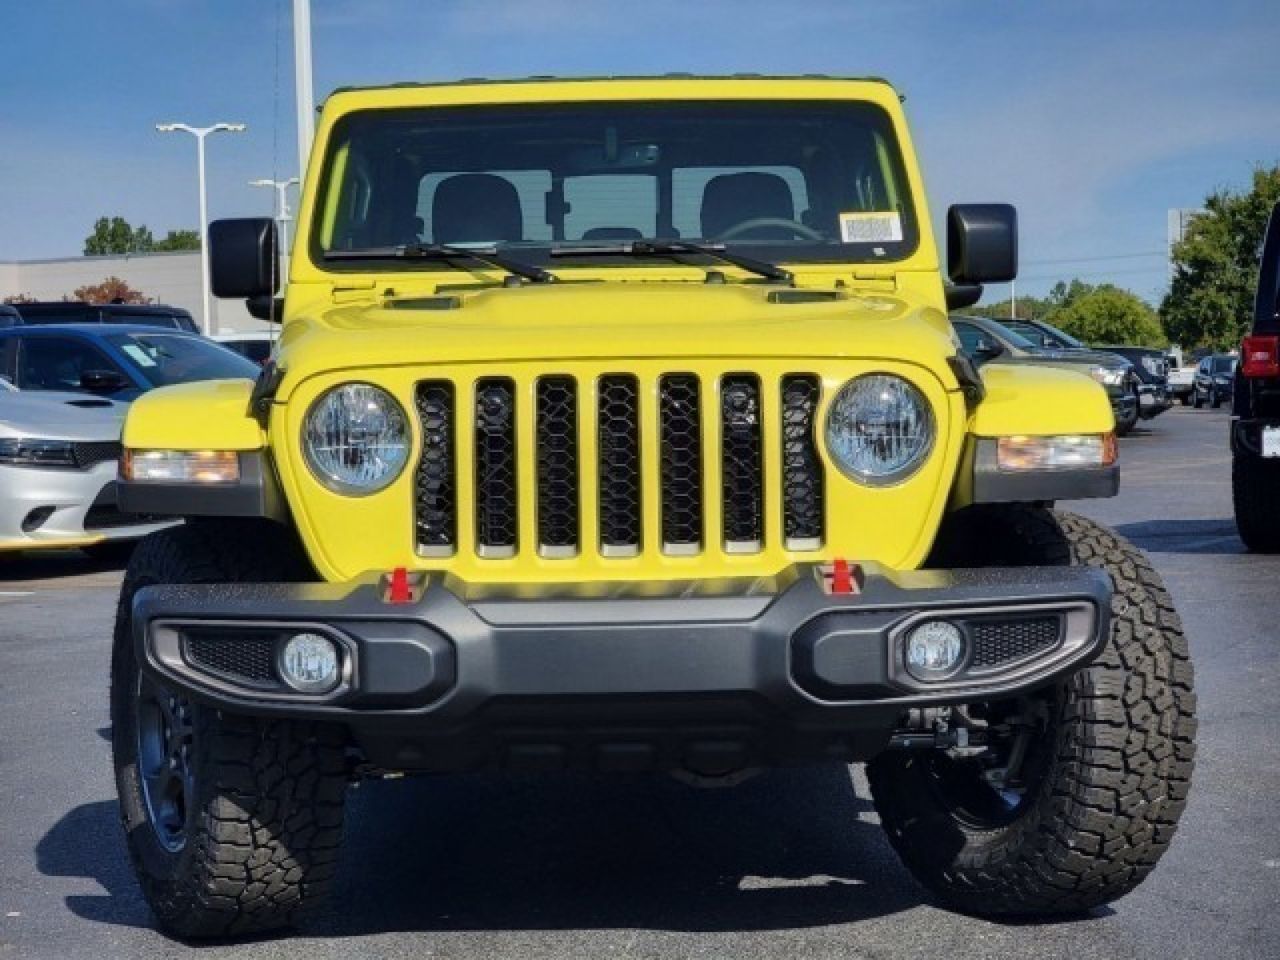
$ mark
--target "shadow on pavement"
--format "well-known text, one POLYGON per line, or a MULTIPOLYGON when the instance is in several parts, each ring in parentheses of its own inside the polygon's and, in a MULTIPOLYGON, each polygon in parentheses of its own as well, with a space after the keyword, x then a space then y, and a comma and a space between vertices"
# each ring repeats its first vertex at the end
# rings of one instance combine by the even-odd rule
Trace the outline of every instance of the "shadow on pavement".
POLYGON ((95 556, 76 549, 58 549, 56 550, 26 551, 0 553, 0 583, 10 584, 80 576, 95 573, 123 571, 127 565, 128 557, 122 554, 95 556))
POLYGON ((1246 548, 1239 538, 1233 518, 1219 519, 1153 520, 1117 525, 1114 529, 1147 552, 1158 553, 1210 554, 1246 554, 1246 548))
MULTIPOLYGON (((742 931, 812 927, 892 914, 918 905, 924 896, 890 851, 878 824, 861 819, 871 805, 857 796, 846 767, 769 772, 735 789, 697 790, 665 778, 471 777, 366 783, 349 794, 347 827, 333 907, 309 923, 306 934, 341 936, 397 931, 637 928, 679 931, 742 931)), ((96 922, 132 926, 153 925, 129 866, 114 801, 82 805, 63 817, 40 841, 36 853, 42 874, 94 878, 106 893, 67 897, 67 907, 76 915, 96 922)))

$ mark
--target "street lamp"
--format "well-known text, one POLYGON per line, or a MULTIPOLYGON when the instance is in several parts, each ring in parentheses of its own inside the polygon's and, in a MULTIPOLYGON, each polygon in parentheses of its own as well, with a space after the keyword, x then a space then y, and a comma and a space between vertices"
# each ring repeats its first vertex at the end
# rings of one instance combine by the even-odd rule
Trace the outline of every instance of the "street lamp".
POLYGON ((280 228, 282 256, 281 268, 282 284, 287 283, 290 247, 289 249, 288 224, 292 219, 288 203, 288 190, 290 186, 298 185, 301 180, 297 177, 292 177, 285 180, 277 180, 265 178, 248 181, 250 186, 275 188, 277 194, 275 212, 275 218, 280 228))
POLYGON ((163 133, 184 132, 196 137, 198 149, 199 210, 199 225, 201 260, 201 278, 203 309, 203 326, 205 334, 212 333, 213 320, 207 235, 208 224, 205 161, 205 139, 208 135, 221 132, 238 133, 246 131, 246 124, 220 122, 211 126, 201 128, 182 123, 162 123, 156 125, 156 130, 163 133))

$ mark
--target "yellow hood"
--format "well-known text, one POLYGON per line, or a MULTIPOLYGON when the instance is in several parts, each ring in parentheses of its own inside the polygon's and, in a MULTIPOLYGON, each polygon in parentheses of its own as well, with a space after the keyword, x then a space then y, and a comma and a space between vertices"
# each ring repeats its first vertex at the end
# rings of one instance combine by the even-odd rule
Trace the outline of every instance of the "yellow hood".
POLYGON ((634 359, 665 357, 815 357, 909 360, 929 369, 945 383, 953 382, 945 363, 955 349, 947 318, 937 309, 922 308, 899 297, 734 284, 592 282, 482 289, 416 297, 388 298, 335 306, 290 320, 281 338, 281 363, 287 374, 278 398, 283 399, 301 379, 325 372, 440 363, 546 360, 634 359))

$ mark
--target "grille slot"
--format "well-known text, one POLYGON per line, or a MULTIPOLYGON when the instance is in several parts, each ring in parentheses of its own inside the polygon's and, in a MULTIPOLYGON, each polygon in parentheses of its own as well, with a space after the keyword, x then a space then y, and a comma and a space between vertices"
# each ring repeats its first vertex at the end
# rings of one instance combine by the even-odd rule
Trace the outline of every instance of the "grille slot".
POLYGON ((815 446, 815 419, 820 393, 819 378, 809 375, 793 375, 782 378, 783 528, 785 546, 791 550, 813 550, 822 547, 825 508, 823 466, 815 446))
POLYGON ((757 377, 746 374, 734 374, 722 378, 720 420, 723 533, 726 551, 746 553, 759 551, 763 544, 763 490, 760 409, 760 385, 757 377))
POLYGON ((664 551, 671 554, 694 554, 700 550, 702 543, 702 489, 700 391, 697 377, 692 374, 672 374, 661 378, 659 384, 659 417, 662 529, 664 551))
POLYGON ((515 421, 515 390, 513 381, 508 378, 487 378, 477 382, 475 400, 476 493, 475 500, 478 551, 485 557, 509 557, 516 553, 518 508, 515 421))
POLYGON ((576 382, 569 376, 542 377, 537 386, 536 409, 538 508, 538 534, 541 551, 548 556, 572 556, 576 551, 579 536, 578 497, 579 492, 576 382))
POLYGON ((455 414, 453 385, 447 381, 427 381, 419 384, 416 394, 416 405, 422 428, 423 447, 416 478, 416 524, 419 549, 424 555, 449 556, 456 548, 455 414))
POLYGON ((278 634, 249 632, 235 634, 219 632, 215 634, 192 630, 183 634, 184 658, 193 666, 205 672, 243 685, 265 689, 273 689, 279 686, 275 671, 275 650, 279 638, 278 634))
POLYGON ((1047 650, 1057 645, 1061 637, 1062 617, 1054 614, 1012 620, 1002 619, 983 620, 972 623, 970 627, 974 650, 970 666, 974 670, 1001 667, 1047 650))
POLYGON ((642 526, 641 511, 640 412, 639 387, 636 377, 628 375, 609 375, 599 379, 597 405, 597 436, 599 471, 599 522, 601 552, 608 556, 630 556, 639 552, 642 526))

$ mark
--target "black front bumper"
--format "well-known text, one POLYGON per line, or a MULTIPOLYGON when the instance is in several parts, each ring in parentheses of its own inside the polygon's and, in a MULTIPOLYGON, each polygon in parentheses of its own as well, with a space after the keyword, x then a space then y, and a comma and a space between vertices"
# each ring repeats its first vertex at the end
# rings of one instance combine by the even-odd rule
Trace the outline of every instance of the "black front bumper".
POLYGON ((407 604, 391 603, 383 580, 351 585, 198 585, 143 588, 134 598, 135 649, 146 671, 194 699, 240 714, 332 720, 346 725, 372 765, 383 768, 443 770, 493 766, 689 767, 704 771, 809 759, 867 757, 881 750, 908 708, 1005 697, 1037 687, 1093 658, 1109 633, 1110 584, 1104 573, 1083 567, 902 573, 868 572, 855 595, 835 595, 819 567, 797 565, 775 579, 496 587, 465 584, 449 577, 428 577, 407 604), (301 629, 325 634, 343 650, 343 680, 335 691, 320 697, 293 693, 281 682, 272 649, 301 629), (957 622, 966 637, 966 661, 952 679, 924 684, 906 672, 903 637, 921 619, 957 622))

